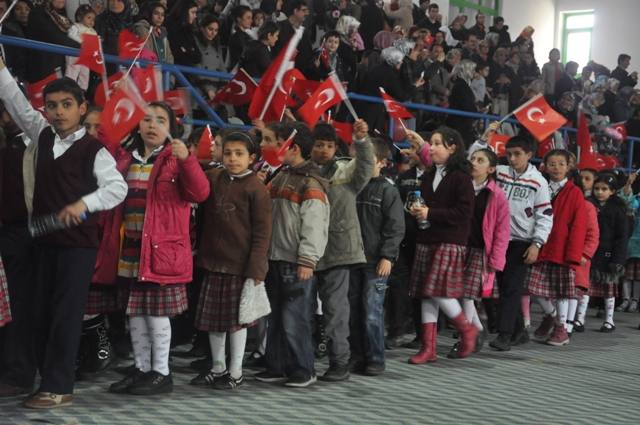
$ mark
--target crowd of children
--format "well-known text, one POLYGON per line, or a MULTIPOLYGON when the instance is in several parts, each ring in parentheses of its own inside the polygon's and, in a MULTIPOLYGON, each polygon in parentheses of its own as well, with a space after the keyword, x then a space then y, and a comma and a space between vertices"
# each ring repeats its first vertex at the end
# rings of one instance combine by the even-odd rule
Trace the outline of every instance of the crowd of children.
MULTIPOLYGON (((6 144, 0 151, 0 326, 4 326, 0 359, 0 397, 27 396, 24 406, 40 410, 71 405, 75 379, 110 365, 113 329, 127 330, 134 363, 107 390, 117 394, 155 395, 174 391, 170 360, 174 318, 189 312, 194 333, 208 340, 209 359, 190 383, 230 391, 245 384, 244 363, 263 366, 254 379, 300 389, 319 381, 342 382, 355 373, 373 376, 386 372, 385 348, 399 344, 409 321, 415 329, 414 354, 407 361, 416 365, 437 361, 438 318, 444 316, 457 330, 458 338, 447 357, 465 359, 482 349, 490 332, 498 334, 488 345, 501 352, 529 342, 531 298, 545 313, 533 336, 551 346, 568 345, 573 332, 583 332, 590 298, 603 299, 602 333, 615 332, 614 313, 618 287, 622 279, 622 310, 635 310, 640 296, 640 227, 634 220, 640 203, 634 194, 635 173, 623 182, 615 171, 577 170, 575 156, 563 149, 549 150, 539 168, 531 162, 536 142, 523 134, 509 138, 504 159, 488 148, 469 148, 460 131, 442 126, 427 134, 404 129, 411 148, 402 150, 359 119, 354 122, 352 140, 341 141, 330 121, 310 128, 302 122, 256 123, 252 131, 222 130, 216 135, 209 160, 199 162, 193 146, 203 131, 195 131, 185 142, 175 113, 165 102, 149 102, 145 116, 130 136, 114 147, 100 130, 101 109, 89 108, 84 94, 87 76, 70 61, 66 78, 53 80, 43 89, 44 114, 34 109, 0 59, 0 95, 6 144), (329 368, 317 377, 314 362, 321 344, 327 345, 329 368), (245 359, 249 328, 258 327, 256 351, 245 359), (267 152, 282 154, 281 166, 268 161, 267 152)), ((95 14, 81 6, 73 34, 89 33, 95 14)))

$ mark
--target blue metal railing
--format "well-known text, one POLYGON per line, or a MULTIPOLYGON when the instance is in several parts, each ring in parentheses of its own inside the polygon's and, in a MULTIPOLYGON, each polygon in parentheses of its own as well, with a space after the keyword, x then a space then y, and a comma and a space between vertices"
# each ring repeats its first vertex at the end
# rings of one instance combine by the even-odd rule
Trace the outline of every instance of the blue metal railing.
MULTIPOLYGON (((187 89, 200 108, 206 113, 210 120, 189 119, 187 122, 197 125, 211 125, 222 128, 236 126, 225 122, 186 78, 185 74, 224 80, 229 80, 234 76, 229 73, 213 71, 161 62, 153 62, 141 59, 137 61, 142 65, 151 64, 160 66, 165 76, 174 75, 177 81, 187 89)), ((0 35, 0 44, 5 44, 23 48, 44 51, 69 56, 79 56, 79 49, 4 35, 0 35)), ((494 115, 469 112, 439 107, 431 105, 406 102, 402 104, 410 109, 424 110, 428 112, 459 116, 479 120, 483 120, 486 127, 490 121, 500 120, 502 117, 494 115)), ((627 137, 627 147, 626 170, 632 170, 634 144, 640 142, 640 137, 627 137)), ((356 93, 349 92, 347 96, 351 99, 383 104, 383 100, 379 97, 368 96, 356 93)), ((122 59, 112 55, 105 55, 105 61, 129 67, 133 60, 122 59)), ((564 127, 560 129, 566 141, 569 133, 576 133, 577 129, 569 127, 564 127)), ((518 124, 517 119, 509 118, 505 122, 518 124)))

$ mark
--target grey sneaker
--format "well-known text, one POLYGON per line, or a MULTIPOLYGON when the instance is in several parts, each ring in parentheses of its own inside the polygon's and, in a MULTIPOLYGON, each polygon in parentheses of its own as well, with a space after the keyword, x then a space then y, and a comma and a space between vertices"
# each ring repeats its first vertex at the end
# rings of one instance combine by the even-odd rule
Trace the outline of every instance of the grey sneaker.
POLYGON ((329 369, 319 378, 321 381, 332 382, 337 382, 346 380, 350 378, 349 366, 347 365, 342 366, 333 364, 335 365, 330 365, 329 369))
POLYGON ((284 385, 288 387, 303 388, 307 387, 317 382, 317 378, 315 374, 314 374, 309 377, 299 376, 292 376, 286 381, 284 385))

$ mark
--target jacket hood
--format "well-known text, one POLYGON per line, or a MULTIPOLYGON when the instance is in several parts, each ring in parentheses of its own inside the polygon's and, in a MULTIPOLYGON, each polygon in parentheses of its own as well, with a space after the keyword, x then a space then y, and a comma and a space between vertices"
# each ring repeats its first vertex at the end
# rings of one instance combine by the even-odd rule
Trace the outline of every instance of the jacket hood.
POLYGON ((322 185, 324 190, 328 190, 330 182, 326 178, 322 177, 320 168, 310 160, 308 160, 298 166, 289 168, 290 172, 294 174, 312 177, 318 181, 322 185))

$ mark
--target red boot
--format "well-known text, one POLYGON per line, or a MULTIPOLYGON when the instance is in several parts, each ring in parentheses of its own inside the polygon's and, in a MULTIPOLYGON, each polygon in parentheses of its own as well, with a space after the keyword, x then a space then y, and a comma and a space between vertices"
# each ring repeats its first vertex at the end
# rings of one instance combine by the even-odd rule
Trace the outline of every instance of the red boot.
POLYGON ((437 327, 437 323, 426 323, 422 324, 422 333, 421 337, 422 341, 422 346, 419 352, 408 360, 410 364, 423 364, 429 362, 435 362, 437 359, 436 347, 437 327))
POLYGON ((463 312, 451 320, 459 333, 460 349, 459 348, 458 358, 464 358, 470 356, 474 352, 476 345, 478 330, 474 325, 468 322, 463 312))

